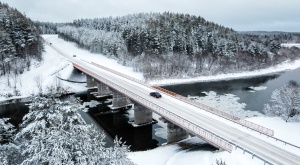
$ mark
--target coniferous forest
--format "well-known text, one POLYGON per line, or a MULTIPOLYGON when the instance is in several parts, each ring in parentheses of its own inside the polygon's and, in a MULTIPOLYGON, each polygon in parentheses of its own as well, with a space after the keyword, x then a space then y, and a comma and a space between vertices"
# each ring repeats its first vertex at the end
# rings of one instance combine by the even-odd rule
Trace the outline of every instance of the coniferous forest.
POLYGON ((7 76, 8 85, 14 87, 17 82, 19 75, 23 73, 25 69, 28 70, 32 63, 32 59, 36 59, 38 61, 42 61, 42 52, 43 50, 42 41, 39 35, 39 32, 33 22, 28 18, 22 14, 16 9, 10 7, 6 4, 0 2, 0 46, 0 76, 4 75, 7 76), (13 78, 13 81, 9 80, 13 78))
POLYGON ((300 38, 300 34, 294 33, 242 33, 206 20, 202 17, 185 14, 179 14, 166 12, 164 13, 134 14, 121 17, 114 17, 103 18, 74 20, 73 23, 58 24, 44 23, 36 23, 45 33, 50 32, 57 32, 60 38, 77 43, 79 47, 83 48, 95 53, 100 53, 117 60, 123 65, 132 66, 137 71, 142 72, 147 79, 179 78, 196 77, 196 76, 254 70, 271 66, 287 60, 292 60, 299 57, 299 48, 282 48, 280 43, 295 42, 299 42, 300 38))

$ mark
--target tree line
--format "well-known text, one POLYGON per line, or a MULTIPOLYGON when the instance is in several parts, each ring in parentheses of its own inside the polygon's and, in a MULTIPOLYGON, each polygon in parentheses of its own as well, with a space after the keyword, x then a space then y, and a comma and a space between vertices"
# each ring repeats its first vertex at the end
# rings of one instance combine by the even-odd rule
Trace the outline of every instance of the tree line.
MULTIPOLYGON (((246 71, 263 68, 274 65, 288 59, 298 58, 296 52, 300 51, 296 48, 281 48, 281 43, 300 41, 300 34, 288 33, 240 33, 228 28, 206 20, 199 16, 166 12, 164 13, 146 13, 134 14, 121 17, 95 18, 97 19, 81 19, 75 20, 71 23, 60 24, 53 27, 60 37, 69 41, 75 42, 81 47, 95 53, 100 53, 117 60, 122 64, 134 67, 136 70, 142 72, 146 78, 154 79, 157 78, 172 78, 176 77, 180 78, 240 71, 246 71)), ((40 27, 51 29, 49 23, 39 23, 40 27)))

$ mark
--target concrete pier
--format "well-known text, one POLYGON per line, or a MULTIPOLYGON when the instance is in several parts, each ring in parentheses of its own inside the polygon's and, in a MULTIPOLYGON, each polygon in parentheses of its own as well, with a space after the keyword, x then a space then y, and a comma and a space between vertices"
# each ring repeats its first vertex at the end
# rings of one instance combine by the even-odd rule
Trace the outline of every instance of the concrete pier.
POLYGON ((134 124, 136 125, 140 125, 148 123, 150 124, 152 121, 152 111, 143 106, 136 103, 135 102, 134 111, 134 124))
POLYGON ((168 122, 167 125, 167 133, 168 131, 167 138, 167 143, 172 143, 177 142, 184 139, 188 138, 188 136, 187 131, 174 124, 170 122, 168 122))
POLYGON ((87 77, 87 88, 92 88, 97 87, 98 83, 94 78, 88 75, 86 75, 87 77))
POLYGON ((113 94, 112 107, 114 109, 125 107, 130 104, 130 102, 129 98, 124 95, 113 89, 109 89, 111 90, 113 94))
POLYGON ((110 91, 108 86, 100 82, 97 83, 98 91, 98 96, 101 97, 107 96, 112 94, 112 92, 110 91))

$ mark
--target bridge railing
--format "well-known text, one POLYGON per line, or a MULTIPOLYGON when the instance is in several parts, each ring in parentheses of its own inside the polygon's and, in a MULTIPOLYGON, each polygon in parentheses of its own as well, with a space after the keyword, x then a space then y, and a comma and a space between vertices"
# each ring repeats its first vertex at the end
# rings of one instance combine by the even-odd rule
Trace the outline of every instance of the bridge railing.
POLYGON ((248 128, 271 137, 272 136, 274 136, 274 131, 270 129, 257 124, 246 120, 240 119, 240 118, 222 111, 216 109, 200 103, 193 100, 191 100, 186 97, 180 96, 178 94, 177 98, 185 102, 195 106, 199 108, 203 109, 209 112, 224 118, 248 128))
POLYGON ((201 138, 205 139, 208 142, 215 146, 223 149, 229 152, 231 152, 233 147, 229 141, 219 136, 204 128, 200 127, 193 123, 157 105, 137 95, 130 91, 129 91, 122 87, 90 71, 83 68, 78 65, 75 64, 73 65, 87 74, 92 76, 96 79, 122 93, 123 93, 132 99, 144 106, 154 111, 168 120, 169 120, 181 127, 188 130, 201 138))
POLYGON ((228 113, 216 109, 200 103, 189 99, 188 98, 175 93, 160 87, 156 86, 152 86, 142 81, 132 77, 116 71, 93 62, 91 62, 91 64, 120 76, 140 84, 145 86, 159 90, 163 92, 168 95, 180 100, 197 107, 211 113, 226 119, 234 122, 248 128, 256 131, 260 133, 264 134, 268 136, 274 136, 274 131, 270 129, 254 123, 249 121, 243 120, 238 117, 228 113))
POLYGON ((103 69, 113 73, 120 76, 135 82, 148 87, 150 87, 152 86, 148 84, 143 82, 143 81, 137 79, 127 75, 114 70, 98 64, 93 62, 91 62, 91 64, 103 69))

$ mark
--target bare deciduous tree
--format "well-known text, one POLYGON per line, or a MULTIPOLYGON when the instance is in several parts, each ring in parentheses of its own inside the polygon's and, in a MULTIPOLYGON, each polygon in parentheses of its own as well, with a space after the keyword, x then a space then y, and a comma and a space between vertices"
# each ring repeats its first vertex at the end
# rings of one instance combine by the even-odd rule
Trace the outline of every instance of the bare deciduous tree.
POLYGON ((34 80, 35 82, 39 91, 40 96, 43 92, 43 77, 40 75, 36 76, 35 75, 34 80))

